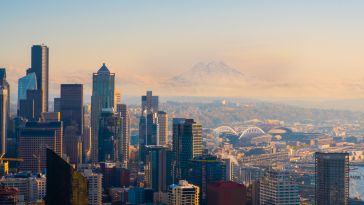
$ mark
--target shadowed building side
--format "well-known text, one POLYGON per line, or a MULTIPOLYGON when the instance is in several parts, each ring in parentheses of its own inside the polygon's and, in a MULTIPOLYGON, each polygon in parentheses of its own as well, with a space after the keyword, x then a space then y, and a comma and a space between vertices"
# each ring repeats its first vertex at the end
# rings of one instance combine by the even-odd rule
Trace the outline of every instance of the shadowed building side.
POLYGON ((46 195, 46 205, 87 205, 88 203, 87 183, 87 179, 79 173, 69 164, 53 151, 51 149, 47 149, 47 178, 46 182, 47 186, 46 195))

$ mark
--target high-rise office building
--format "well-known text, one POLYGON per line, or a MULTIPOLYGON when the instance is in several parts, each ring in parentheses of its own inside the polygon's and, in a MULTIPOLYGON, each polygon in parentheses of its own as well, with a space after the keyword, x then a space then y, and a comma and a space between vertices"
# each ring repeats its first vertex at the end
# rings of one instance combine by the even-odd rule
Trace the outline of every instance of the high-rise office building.
POLYGON ((6 72, 5 68, 0 68, 0 154, 5 154, 6 152, 7 133, 7 129, 9 120, 10 104, 10 87, 6 79, 6 72))
POLYGON ((145 116, 147 117, 141 116, 139 126, 139 150, 140 160, 145 163, 145 146, 150 145, 158 145, 159 143, 159 128, 158 117, 157 113, 150 113, 145 116))
POLYGON ((175 160, 176 165, 175 174, 175 179, 187 179, 188 177, 189 161, 198 156, 202 155, 202 126, 194 121, 193 119, 175 118, 173 120, 173 149, 175 160))
POLYGON ((49 49, 47 46, 43 45, 33 45, 31 49, 31 70, 36 73, 37 84, 37 88, 42 91, 41 98, 42 105, 41 109, 43 113, 48 111, 48 105, 49 83, 49 49))
POLYGON ((146 148, 146 152, 145 175, 145 184, 147 188, 151 188, 155 192, 166 192, 168 188, 168 185, 171 185, 173 183, 172 176, 172 159, 171 155, 173 154, 171 150, 166 146, 156 145, 147 145, 146 148))
POLYGON ((232 205, 245 205, 247 201, 247 196, 246 187, 242 184, 230 181, 218 181, 220 182, 216 182, 208 184, 207 191, 207 204, 210 205, 223 205, 227 204, 232 205))
POLYGON ((146 95, 141 97, 141 114, 139 124, 139 155, 140 161, 145 162, 145 146, 148 145, 155 145, 159 144, 159 131, 158 118, 157 118, 159 98, 158 96, 153 96, 152 91, 147 91, 146 95))
POLYGON ((115 113, 113 108, 103 108, 100 118, 98 146, 98 158, 99 162, 103 162, 110 161, 116 162, 116 161, 120 162, 121 159, 123 159, 122 147, 125 142, 123 142, 122 123, 122 119, 119 113, 115 113))
POLYGON ((339 204, 346 205, 348 204, 349 196, 349 153, 324 153, 316 152, 315 155, 315 178, 316 184, 315 188, 316 200, 316 204, 319 205, 339 204))
POLYGON ((200 186, 200 204, 204 205, 207 204, 207 187, 209 183, 217 182, 226 180, 226 167, 225 162, 212 155, 203 155, 196 157, 190 161, 188 181, 195 185, 200 186))
POLYGON ((19 106, 19 101, 21 100, 25 100, 27 96, 27 90, 37 90, 37 81, 36 76, 34 72, 30 72, 32 73, 27 73, 27 75, 23 77, 18 80, 18 108, 19 106))
POLYGON ((100 69, 99 69, 97 73, 93 73, 93 84, 91 100, 91 123, 92 133, 91 131, 92 139, 92 152, 91 150, 92 158, 91 156, 93 162, 97 162, 99 157, 98 150, 99 126, 100 122, 101 112, 103 108, 113 108, 114 104, 115 77, 115 73, 111 73, 104 63, 100 69))
POLYGON ((168 114, 166 112, 162 111, 158 111, 157 118, 158 118, 159 130, 159 145, 168 145, 168 114))
POLYGON ((23 171, 30 171, 35 172, 42 171, 46 166, 46 148, 49 148, 55 151, 58 155, 62 156, 63 152, 62 142, 63 134, 63 129, 62 122, 50 122, 46 123, 42 122, 28 122, 24 127, 20 129, 19 137, 18 152, 19 157, 25 160, 20 164, 19 169, 23 171))
POLYGON ((300 201, 298 185, 293 178, 291 173, 286 171, 274 170, 267 170, 264 174, 260 181, 260 204, 265 204, 288 205, 299 205, 300 201))
POLYGON ((67 204, 88 205, 87 179, 78 172, 69 164, 65 161, 56 153, 50 149, 46 149, 47 161, 47 176, 46 185, 47 187, 45 200, 47 205, 63 205, 67 204))
POLYGON ((141 106, 142 110, 141 111, 141 115, 142 115, 150 113, 155 113, 159 111, 158 106, 159 108, 159 97, 157 96, 153 96, 152 91, 147 91, 145 96, 142 96, 141 99, 141 106))
POLYGON ((81 137, 83 133, 83 84, 61 84, 60 110, 61 116, 61 121, 63 122, 64 130, 64 151, 67 156, 69 156, 71 163, 76 164, 82 161, 82 144, 81 137))
POLYGON ((88 200, 88 205, 102 205, 102 174, 93 172, 91 169, 86 169, 82 174, 87 180, 88 200))
POLYGON ((72 125, 73 126, 77 127, 77 131, 76 135, 81 135, 83 132, 83 85, 81 84, 61 84, 61 94, 60 101, 61 99, 60 105, 61 119, 63 122, 64 128, 65 128, 72 125))
POLYGON ((120 115, 122 119, 122 130, 123 146, 121 151, 122 157, 123 158, 119 160, 124 164, 127 165, 129 160, 129 154, 130 136, 130 117, 127 105, 125 104, 118 104, 117 107, 117 111, 120 115))
POLYGON ((190 184, 186 181, 184 180, 180 180, 178 184, 173 184, 169 186, 168 197, 168 205, 199 205, 199 187, 192 184, 190 184))

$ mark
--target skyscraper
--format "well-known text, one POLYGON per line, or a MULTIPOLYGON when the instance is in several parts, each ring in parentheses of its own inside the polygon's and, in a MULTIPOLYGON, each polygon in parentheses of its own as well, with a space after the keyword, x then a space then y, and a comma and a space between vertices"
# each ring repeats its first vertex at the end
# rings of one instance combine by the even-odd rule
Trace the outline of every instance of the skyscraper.
POLYGON ((168 114, 166 112, 162 111, 158 111, 157 118, 158 116, 159 132, 159 145, 168 145, 168 114))
POLYGON ((61 120, 63 121, 64 131, 64 149, 65 153, 70 157, 70 162, 75 164, 81 162, 82 158, 82 145, 81 138, 83 131, 83 84, 61 84, 60 110, 61 114, 61 120))
POLYGON ((174 184, 169 186, 168 197, 168 205, 199 205, 199 187, 192 184, 190 184, 186 181, 184 180, 180 180, 178 184, 174 184))
POLYGON ((41 109, 43 113, 48 111, 48 105, 49 83, 49 49, 47 46, 43 45, 33 45, 31 49, 31 70, 36 73, 37 84, 37 88, 42 91, 41 98, 42 105, 41 109))
POLYGON ((77 131, 76 135, 81 135, 83 132, 83 85, 81 84, 61 84, 60 110, 61 114, 61 119, 63 122, 64 128, 65 128, 72 125, 73 126, 77 127, 77 131))
POLYGON ((145 116, 147 117, 141 116, 139 126, 139 150, 140 160, 144 162, 145 162, 145 146, 150 145, 158 145, 159 143, 159 128, 158 117, 157 113, 150 113, 145 116))
POLYGON ((154 96, 152 95, 152 91, 147 91, 146 95, 141 97, 141 114, 139 124, 139 155, 140 161, 145 162, 145 146, 148 145, 157 145, 159 141, 159 133, 157 113, 158 111, 158 96, 154 96))
POLYGON ((145 173, 145 177, 146 187, 153 189, 154 192, 166 192, 169 185, 173 183, 172 177, 172 163, 171 159, 172 151, 167 148, 169 147, 158 145, 147 145, 146 148, 146 154, 145 173))
POLYGON ((196 157, 190 161, 188 181, 195 185, 200 186, 200 204, 203 205, 207 204, 207 187, 209 183, 217 182, 226 180, 226 166, 224 161, 217 159, 217 157, 212 155, 203 155, 196 157))
POLYGON ((346 205, 348 204, 349 196, 349 153, 325 153, 315 152, 315 177, 316 185, 315 189, 316 199, 316 204, 319 205, 339 204, 346 205))
POLYGON ((124 164, 127 165, 129 160, 129 153, 130 135, 130 117, 127 105, 125 104, 118 104, 117 107, 117 111, 120 115, 122 119, 122 128, 123 136, 122 134, 123 142, 123 146, 121 151, 122 155, 122 159, 119 160, 124 164))
POLYGON ((175 160, 176 165, 175 174, 175 178, 180 180, 183 179, 187 179, 188 177, 189 162, 195 157, 202 155, 202 126, 194 121, 193 119, 175 118, 173 120, 173 149, 175 160))
POLYGON ((267 170, 264 175, 261 179, 260 184, 260 204, 266 204, 289 205, 299 205, 300 203, 299 191, 297 183, 293 180, 292 174, 286 171, 274 170, 267 170))
POLYGON ((47 205, 63 205, 67 204, 74 205, 88 205, 87 179, 79 173, 69 164, 65 161, 56 153, 50 149, 46 149, 47 161, 47 174, 46 185, 47 187, 45 200, 47 205))
POLYGON ((91 131, 92 137, 92 149, 91 153, 93 162, 97 162, 99 154, 98 153, 98 141, 99 127, 101 112, 103 108, 113 108, 114 104, 115 77, 115 73, 111 73, 104 63, 101 68, 97 71, 99 72, 93 74, 93 84, 91 100, 91 123, 92 133, 91 131))
POLYGON ((19 106, 19 101, 21 100, 25 100, 27 96, 27 90, 37 90, 37 83, 36 76, 34 72, 30 72, 32 73, 27 73, 27 75, 23 77, 18 80, 18 108, 19 106))
POLYGON ((62 141, 63 133, 63 129, 62 122, 50 122, 46 123, 42 122, 28 122, 24 127, 20 129, 19 137, 18 152, 19 157, 25 160, 20 164, 19 169, 23 171, 31 171, 35 172, 42 171, 46 166, 46 148, 49 148, 55 151, 58 155, 62 156, 63 152, 62 141))
POLYGON ((6 153, 7 132, 8 123, 9 119, 10 99, 10 87, 6 79, 6 72, 5 68, 0 68, 0 153, 1 155, 6 153))
POLYGON ((121 159, 123 159, 122 153, 121 151, 124 143, 122 134, 122 119, 118 113, 115 113, 113 108, 103 108, 101 113, 100 120, 98 146, 98 158, 99 162, 111 161, 115 162, 116 161, 120 162, 121 159))
POLYGON ((152 95, 152 91, 147 91, 145 96, 142 96, 141 99, 141 105, 142 111, 141 109, 141 114, 142 116, 145 112, 148 113, 154 113, 158 112, 159 102, 159 98, 158 96, 154 96, 152 95))

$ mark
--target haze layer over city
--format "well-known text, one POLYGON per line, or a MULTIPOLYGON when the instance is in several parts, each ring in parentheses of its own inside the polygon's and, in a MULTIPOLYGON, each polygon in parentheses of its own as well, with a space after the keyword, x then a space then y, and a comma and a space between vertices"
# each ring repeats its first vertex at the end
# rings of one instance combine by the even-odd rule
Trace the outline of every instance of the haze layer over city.
POLYGON ((292 204, 364 204, 364 62, 362 55, 364 30, 362 26, 364 1, 206 1, 115 1, 19 1, 0 1, 0 204, 59 204, 92 205, 113 204, 204 205, 227 204, 239 205, 292 204))

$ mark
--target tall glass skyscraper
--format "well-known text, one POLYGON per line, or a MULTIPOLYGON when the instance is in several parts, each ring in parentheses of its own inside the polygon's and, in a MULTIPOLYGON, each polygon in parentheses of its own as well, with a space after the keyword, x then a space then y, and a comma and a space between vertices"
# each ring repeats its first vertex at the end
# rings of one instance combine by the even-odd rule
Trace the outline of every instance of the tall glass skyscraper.
POLYGON ((27 90, 37 90, 37 83, 36 74, 33 72, 32 72, 23 77, 18 80, 18 102, 21 100, 26 100, 27 90))
POLYGON ((175 118, 173 120, 173 150, 176 164, 175 177, 177 180, 187 179, 188 177, 189 162, 195 157, 202 155, 202 128, 201 124, 196 123, 193 119, 175 118))
POLYGON ((315 177, 316 185, 315 189, 316 199, 316 204, 319 205, 337 205, 335 204, 347 205, 349 198, 349 153, 324 153, 316 152, 315 155, 315 177))
POLYGON ((31 70, 36 73, 37 84, 38 90, 42 91, 41 99, 42 103, 42 109, 41 107, 42 112, 47 112, 48 110, 49 78, 49 49, 47 46, 43 45, 33 45, 31 49, 31 70))
POLYGON ((10 99, 10 87, 6 79, 6 72, 5 68, 0 68, 0 154, 5 154, 6 152, 7 133, 7 129, 9 117, 10 99))
POLYGON ((98 161, 98 142, 99 126, 102 108, 113 108, 114 104, 115 77, 115 73, 111 73, 104 63, 100 69, 99 69, 97 73, 93 73, 93 86, 91 100, 91 116, 92 138, 92 152, 91 150, 92 158, 93 163, 98 161))

